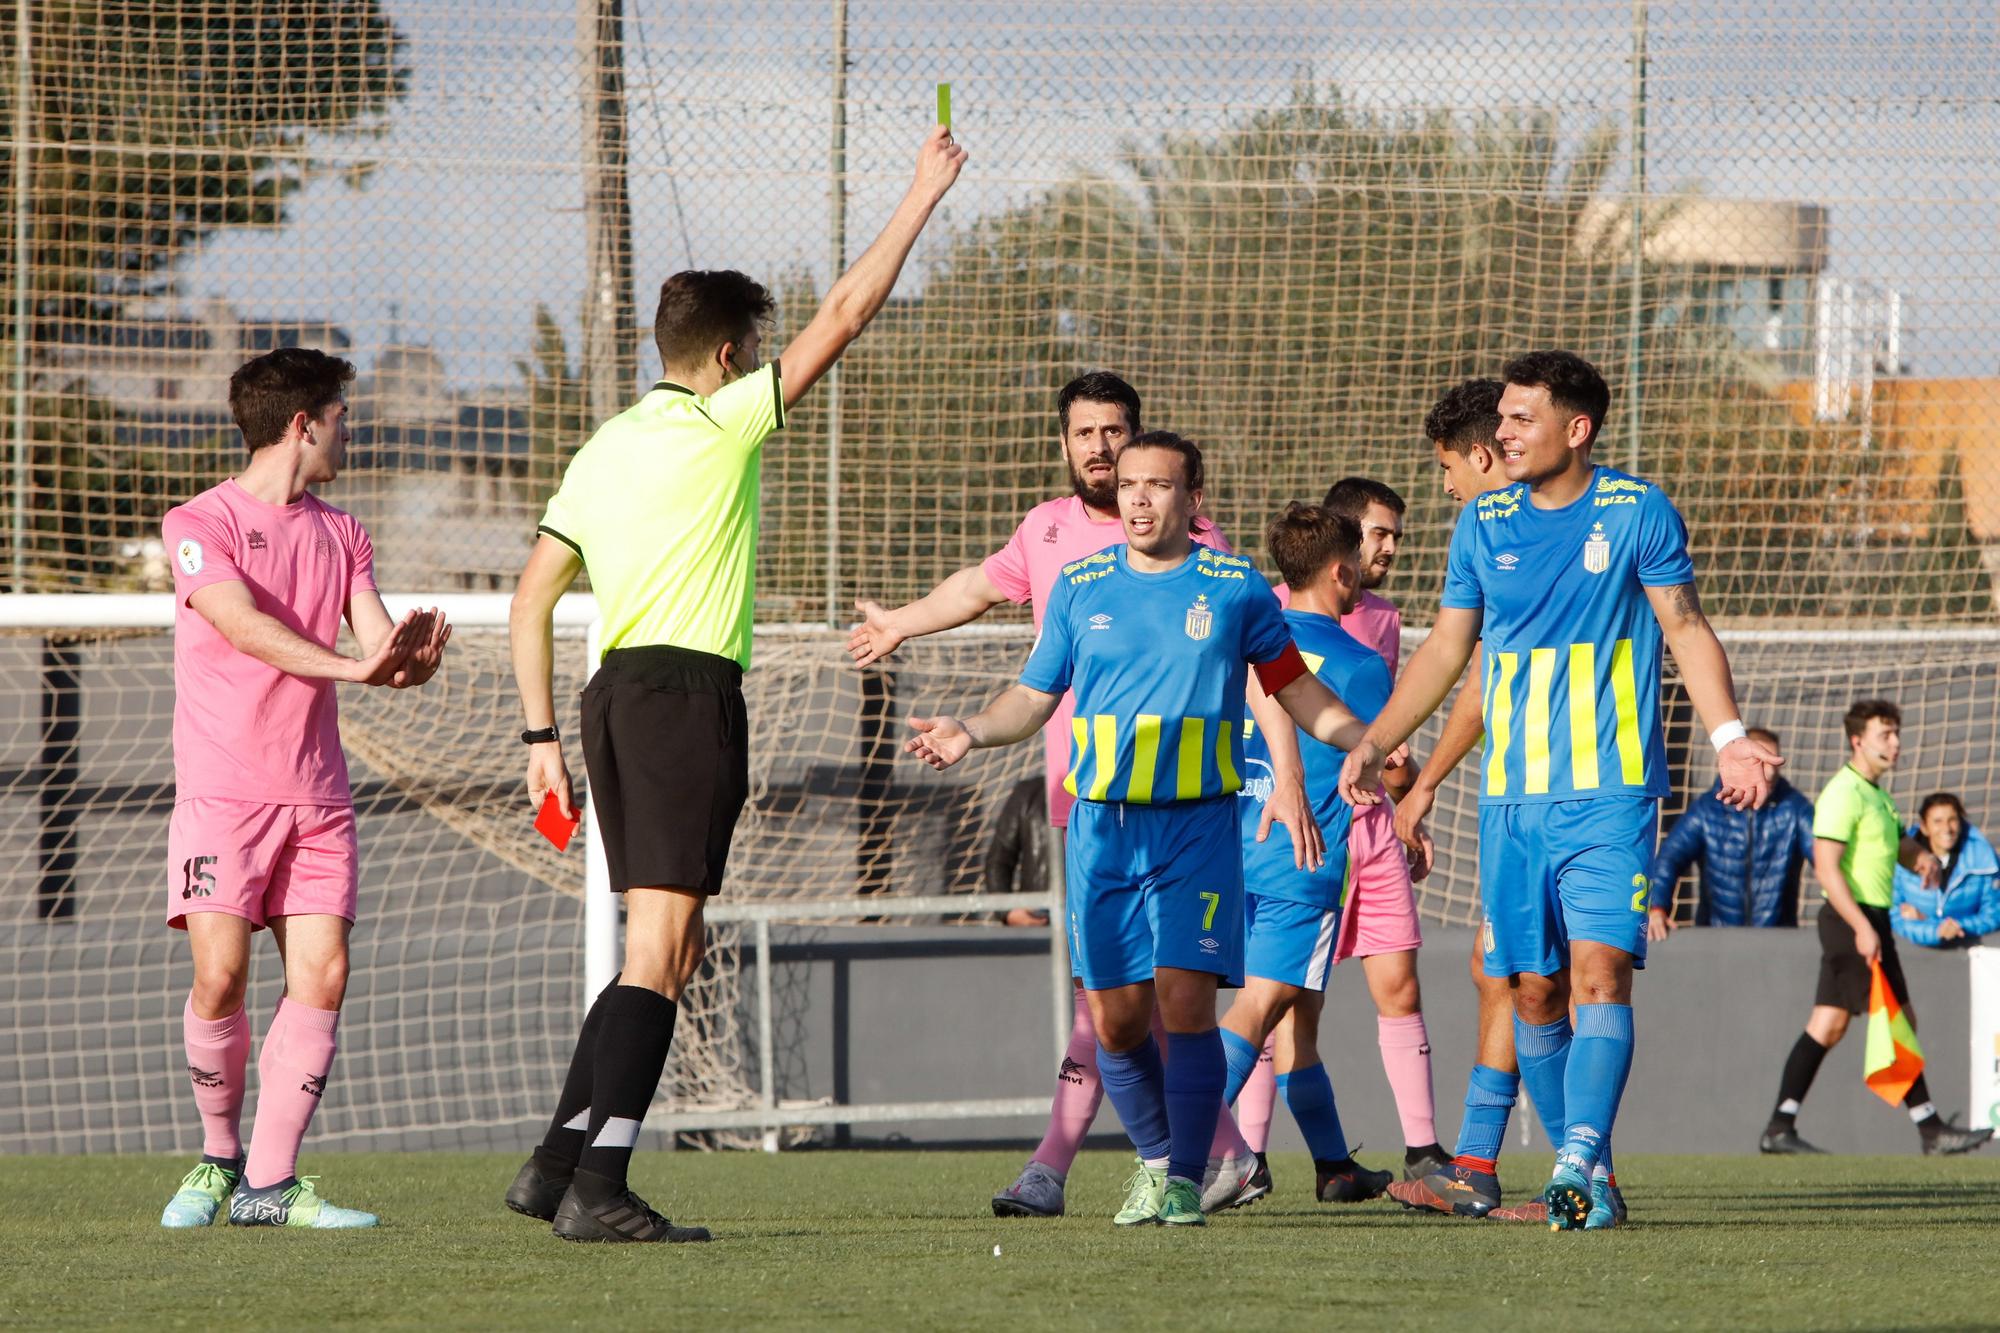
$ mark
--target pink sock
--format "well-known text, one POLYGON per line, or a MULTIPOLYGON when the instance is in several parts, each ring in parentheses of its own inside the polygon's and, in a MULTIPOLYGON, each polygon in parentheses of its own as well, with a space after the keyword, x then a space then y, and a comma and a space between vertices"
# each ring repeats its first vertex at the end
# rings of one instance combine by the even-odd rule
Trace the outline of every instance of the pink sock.
POLYGON ((300 1144, 319 1104, 336 1049, 337 1011, 313 1009, 291 1001, 281 1001, 263 1044, 259 1060, 260 1094, 244 1182, 254 1188, 263 1188, 294 1177, 300 1144))
POLYGON ((1276 1090, 1273 1060, 1274 1038, 1267 1040, 1260 1057, 1239 1095, 1235 1105, 1235 1116, 1243 1137, 1254 1152, 1267 1151, 1271 1123, 1276 1097, 1276 1090))
POLYGON ((184 1039, 189 1074, 204 1129, 203 1155, 231 1161, 242 1156, 240 1125, 250 1033, 246 1015, 240 1007, 234 1014, 213 1021, 197 1017, 190 997, 184 1009, 184 1039))
POLYGON ((1384 1067, 1396 1102, 1406 1145, 1416 1147, 1436 1143, 1430 1050, 1424 1019, 1421 1012, 1404 1017, 1378 1017, 1378 1038, 1384 1067))
POLYGON ((1047 1131, 1030 1159, 1066 1176, 1101 1105, 1104 1094, 1097 1066, 1097 1041, 1085 993, 1076 989, 1072 1033, 1059 1070, 1047 1131))

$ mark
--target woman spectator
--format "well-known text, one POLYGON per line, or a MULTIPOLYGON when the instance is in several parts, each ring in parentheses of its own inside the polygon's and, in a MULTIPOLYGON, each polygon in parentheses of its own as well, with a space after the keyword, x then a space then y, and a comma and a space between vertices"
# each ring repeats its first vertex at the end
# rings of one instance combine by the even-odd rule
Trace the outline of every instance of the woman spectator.
POLYGON ((1900 865, 1895 869, 1893 925, 1896 935, 1915 944, 1931 947, 1952 947, 1974 943, 1981 934, 2000 929, 2000 860, 1988 839, 1968 821, 1960 797, 1950 793, 1936 793, 1923 798, 1917 823, 1908 834, 1935 855, 1943 869, 1943 887, 1927 889, 1918 875, 1900 865))

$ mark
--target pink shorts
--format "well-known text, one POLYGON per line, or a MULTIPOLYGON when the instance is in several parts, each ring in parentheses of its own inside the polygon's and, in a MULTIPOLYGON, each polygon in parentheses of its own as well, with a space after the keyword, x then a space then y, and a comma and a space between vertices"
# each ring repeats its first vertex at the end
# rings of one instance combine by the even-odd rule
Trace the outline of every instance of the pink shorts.
POLYGON ((1404 847, 1393 832, 1393 806, 1385 799, 1381 804, 1356 809, 1349 835, 1350 885, 1343 907, 1333 957, 1335 964, 1345 959, 1414 950, 1423 944, 1404 847))
POLYGON ((169 830, 169 926, 184 930, 189 913, 223 912, 249 920, 255 928, 263 928, 271 917, 314 914, 337 915, 353 922, 357 903, 358 857, 355 816, 352 806, 273 805, 219 798, 191 798, 176 803, 169 830))

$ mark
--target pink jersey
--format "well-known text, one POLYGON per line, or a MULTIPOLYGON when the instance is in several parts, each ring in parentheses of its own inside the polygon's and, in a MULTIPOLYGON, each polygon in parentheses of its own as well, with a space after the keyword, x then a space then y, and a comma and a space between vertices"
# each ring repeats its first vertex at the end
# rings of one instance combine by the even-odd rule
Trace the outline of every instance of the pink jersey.
MULTIPOLYGON (((1096 517, 1080 498, 1072 495, 1045 502, 1031 509, 1006 545, 985 560, 982 570, 990 583, 1014 604, 1031 602, 1035 626, 1039 630, 1048 598, 1061 567, 1124 541, 1121 521, 1096 517)), ((1065 828, 1074 798, 1061 787, 1069 768, 1073 699, 1066 691, 1044 731, 1048 799, 1052 824, 1065 828)), ((1213 522, 1204 522, 1203 530, 1195 535, 1195 542, 1229 553, 1232 549, 1213 522)))
POLYGON ((249 588, 257 608, 311 641, 332 649, 351 595, 374 588, 372 543, 357 519, 309 494, 285 506, 266 504, 229 479, 168 512, 161 529, 173 562, 176 589, 174 746, 177 800, 224 798, 270 805, 345 805, 352 799, 338 732, 335 682, 298 678, 237 650, 188 603, 192 593, 214 584, 236 581, 249 588))
MULTIPOLYGON (((1393 680, 1399 669, 1401 624, 1399 611, 1395 604, 1371 591, 1364 590, 1358 603, 1339 623, 1353 637, 1383 657, 1393 680)), ((1282 606, 1290 607, 1289 585, 1280 583, 1274 589, 1282 606)))

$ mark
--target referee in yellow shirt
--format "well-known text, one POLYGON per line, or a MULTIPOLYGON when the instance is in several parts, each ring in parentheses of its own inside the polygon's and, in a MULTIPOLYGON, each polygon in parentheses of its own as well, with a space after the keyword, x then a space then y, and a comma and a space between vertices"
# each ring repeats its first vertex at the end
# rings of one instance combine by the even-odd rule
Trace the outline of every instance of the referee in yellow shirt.
MULTIPOLYGON (((1905 837, 1895 802, 1882 784, 1901 756, 1901 712, 1893 702, 1871 698, 1854 702, 1843 719, 1849 759, 1819 793, 1813 823, 1815 872, 1826 899, 1816 922, 1823 953, 1813 1009, 1784 1066, 1778 1101, 1759 1144, 1765 1154, 1818 1154, 1824 1152, 1797 1134, 1796 1118, 1827 1052, 1841 1041, 1852 1019, 1869 1009, 1873 965, 1880 964, 1887 985, 1914 1025, 1916 1019, 1891 928, 1892 883, 1898 862, 1927 877, 1938 869, 1928 850, 1905 837)), ((1994 1136, 1992 1128, 1961 1128, 1936 1111, 1921 1071, 1903 1101, 1919 1132, 1923 1153, 1959 1154, 1981 1147, 1994 1136)))
POLYGON ((665 376, 632 407, 604 424, 574 457, 547 509, 514 596, 510 619, 512 659, 526 721, 528 797, 536 810, 550 791, 571 812, 571 782, 554 719, 552 617, 558 599, 587 567, 601 612, 605 654, 583 697, 582 746, 614 891, 625 893, 626 941, 622 972, 591 1005, 549 1128, 505 1197, 510 1209, 545 1220, 566 1240, 651 1242, 708 1240, 706 1229, 673 1226, 628 1189, 631 1152, 664 1068, 681 993, 703 957, 705 898, 721 889, 733 829, 748 789, 747 722, 739 681, 750 660, 762 443, 883 307, 921 230, 958 175, 967 155, 939 125, 922 145, 912 185, 881 235, 832 287, 814 317, 776 360, 760 359, 760 329, 774 305, 767 289, 737 271, 686 271, 664 282, 654 328, 665 376))

